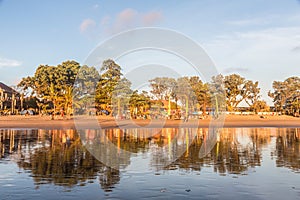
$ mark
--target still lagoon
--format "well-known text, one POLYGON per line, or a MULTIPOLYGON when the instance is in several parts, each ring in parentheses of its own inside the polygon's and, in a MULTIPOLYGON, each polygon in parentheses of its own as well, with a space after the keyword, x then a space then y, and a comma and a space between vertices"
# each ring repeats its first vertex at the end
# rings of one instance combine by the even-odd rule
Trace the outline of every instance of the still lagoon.
POLYGON ((300 199, 300 128, 226 128, 218 130, 212 138, 208 129, 202 128, 164 128, 162 129, 135 129, 75 130, 71 129, 61 130, 26 129, 0 129, 0 199, 94 199, 229 199, 300 199))

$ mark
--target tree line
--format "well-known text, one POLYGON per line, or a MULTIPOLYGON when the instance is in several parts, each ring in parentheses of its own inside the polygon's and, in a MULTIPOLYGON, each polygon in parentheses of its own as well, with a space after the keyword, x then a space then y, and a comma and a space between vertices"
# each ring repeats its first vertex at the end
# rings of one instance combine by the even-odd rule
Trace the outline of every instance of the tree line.
MULTIPOLYGON (((130 116, 142 115, 149 112, 150 110, 160 112, 164 107, 167 115, 174 115, 178 109, 182 111, 187 115, 192 112, 201 112, 205 115, 208 111, 225 110, 231 112, 238 111, 238 107, 243 102, 248 105, 248 111, 255 112, 270 111, 270 108, 265 101, 261 99, 261 92, 258 81, 249 80, 237 74, 233 74, 225 76, 221 75, 213 76, 208 82, 203 82, 200 77, 196 76, 175 78, 167 77, 159 77, 149 80, 149 91, 138 91, 131 88, 131 83, 122 73, 122 69, 117 63, 110 59, 103 62, 99 72, 95 67, 91 66, 81 65, 75 61, 66 61, 56 66, 40 65, 36 70, 34 75, 23 78, 18 85, 22 92, 31 98, 35 98, 36 104, 40 111, 51 111, 56 112, 61 109, 68 114, 75 112, 82 114, 87 111, 91 112, 95 107, 97 112, 116 115, 122 115, 128 112, 130 116)), ((274 105, 274 111, 297 116, 299 116, 300 78, 295 76, 282 81, 273 81, 273 90, 267 94, 273 99, 274 105)))

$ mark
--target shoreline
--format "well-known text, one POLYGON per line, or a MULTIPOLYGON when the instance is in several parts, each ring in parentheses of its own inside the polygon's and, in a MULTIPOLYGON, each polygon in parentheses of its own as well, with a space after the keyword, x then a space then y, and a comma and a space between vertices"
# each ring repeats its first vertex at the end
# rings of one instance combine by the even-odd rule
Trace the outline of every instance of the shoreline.
MULTIPOLYGON (((183 122, 183 120, 144 120, 140 119, 134 120, 116 120, 111 117, 106 117, 100 116, 96 118, 88 116, 81 116, 70 119, 61 119, 58 117, 54 120, 50 120, 50 116, 0 116, 0 129, 77 129, 75 128, 84 129, 96 129, 127 128, 201 128, 208 128, 211 121, 210 119, 191 119, 187 122, 183 122)), ((270 127, 279 128, 300 128, 300 118, 297 118, 289 116, 267 116, 267 118, 261 118, 257 115, 246 116, 232 115, 226 115, 223 126, 225 128, 245 128, 249 127, 256 128, 266 128, 270 127)))

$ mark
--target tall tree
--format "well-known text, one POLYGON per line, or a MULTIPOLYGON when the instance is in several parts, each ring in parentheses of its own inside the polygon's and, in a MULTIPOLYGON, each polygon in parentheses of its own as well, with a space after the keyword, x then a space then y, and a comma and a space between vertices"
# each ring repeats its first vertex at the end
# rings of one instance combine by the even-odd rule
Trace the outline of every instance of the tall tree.
POLYGON ((151 107, 151 103, 150 98, 147 92, 146 91, 142 91, 140 94, 136 89, 132 94, 129 102, 131 114, 137 115, 140 114, 144 114, 142 113, 151 107))
POLYGON ((168 100, 169 96, 174 96, 175 90, 177 86, 176 81, 174 78, 164 77, 158 77, 151 80, 149 80, 151 89, 150 93, 151 92, 157 99, 164 100, 168 100))
POLYGON ((198 103, 204 115, 206 114, 206 109, 210 102, 211 94, 210 96, 209 86, 207 83, 203 83, 199 77, 198 76, 194 76, 189 78, 189 82, 195 95, 197 103, 198 103))
POLYGON ((211 104, 210 102, 211 108, 213 108, 215 110, 217 115, 218 115, 218 112, 225 111, 226 109, 227 104, 226 97, 226 90, 224 82, 224 78, 223 75, 220 74, 212 77, 211 76, 211 80, 208 85, 209 86, 210 96, 211 104))
MULTIPOLYGON (((298 77, 290 77, 283 81, 274 81, 272 87, 273 85, 273 92, 269 91, 268 95, 272 98, 273 98, 274 105, 277 111, 280 111, 284 113, 289 112, 296 112, 292 110, 296 109, 297 111, 297 103, 300 96, 300 78, 298 77)), ((289 113, 292 114, 294 113, 289 113)))
POLYGON ((239 103, 246 99, 246 91, 247 93, 245 86, 246 81, 245 78, 244 78, 239 75, 235 74, 230 74, 232 75, 225 76, 225 81, 224 79, 225 86, 227 106, 228 110, 231 111, 235 110, 239 103))
POLYGON ((256 110, 253 108, 256 106, 254 106, 259 100, 261 96, 260 93, 260 88, 258 86, 258 81, 254 82, 250 80, 247 80, 244 86, 245 93, 246 99, 245 97, 245 101, 252 110, 256 110))
POLYGON ((112 101, 113 94, 115 98, 116 97, 122 94, 122 92, 128 93, 129 92, 131 83, 126 79, 122 77, 121 67, 112 60, 110 59, 104 61, 100 70, 101 72, 100 79, 97 86, 96 93, 96 103, 99 105, 104 109, 112 110, 113 103, 112 101))
POLYGON ((177 79, 177 86, 176 95, 178 98, 181 104, 182 108, 184 108, 186 113, 187 116, 188 114, 190 109, 193 110, 193 109, 196 105, 198 102, 197 103, 197 98, 193 89, 192 83, 190 81, 189 77, 181 77, 177 79))
POLYGON ((131 83, 128 79, 124 78, 122 78, 115 87, 112 93, 112 98, 111 103, 113 106, 114 113, 118 113, 119 116, 123 111, 123 114, 125 114, 124 112, 128 110, 129 108, 129 102, 132 91, 130 88, 131 87, 131 83))
POLYGON ((73 102, 72 103, 75 110, 77 114, 81 114, 86 112, 87 108, 90 106, 94 106, 95 104, 96 91, 98 83, 100 79, 100 75, 96 68, 94 67, 90 67, 86 65, 82 66, 78 72, 76 81, 75 82, 74 86, 72 89, 73 102))
POLYGON ((80 64, 74 61, 66 61, 56 66, 40 65, 37 69, 33 77, 27 77, 22 79, 18 86, 19 87, 26 91, 31 91, 31 94, 35 96, 40 99, 47 101, 52 101, 54 108, 54 112, 58 107, 62 108, 66 107, 68 108, 71 106, 70 103, 64 104, 64 95, 67 95, 70 89, 73 85, 75 81, 78 71, 80 67, 80 64))
POLYGON ((75 93, 78 97, 89 94, 91 95, 95 95, 95 93, 96 87, 100 79, 100 75, 96 68, 94 67, 89 67, 86 65, 85 65, 81 67, 77 75, 76 84, 74 89, 78 88, 77 89, 75 92, 75 93))

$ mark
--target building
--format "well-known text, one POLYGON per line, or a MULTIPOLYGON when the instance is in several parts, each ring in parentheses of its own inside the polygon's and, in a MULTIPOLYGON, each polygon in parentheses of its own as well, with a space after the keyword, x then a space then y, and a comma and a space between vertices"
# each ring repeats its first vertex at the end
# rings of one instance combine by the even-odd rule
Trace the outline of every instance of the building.
POLYGON ((21 109, 21 97, 19 93, 12 88, 8 86, 1 82, 0 83, 0 112, 3 113, 7 113, 14 114, 19 110, 21 109))

